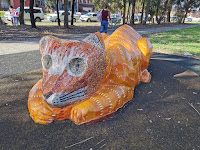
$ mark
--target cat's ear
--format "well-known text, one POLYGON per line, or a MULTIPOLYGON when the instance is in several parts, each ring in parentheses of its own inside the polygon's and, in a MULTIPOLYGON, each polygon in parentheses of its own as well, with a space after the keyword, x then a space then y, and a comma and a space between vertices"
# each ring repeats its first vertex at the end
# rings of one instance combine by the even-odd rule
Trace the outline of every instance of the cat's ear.
POLYGON ((105 50, 105 46, 103 38, 100 32, 96 32, 96 33, 91 34, 84 39, 83 40, 83 41, 91 44, 98 47, 103 50, 104 48, 105 50))
POLYGON ((48 42, 56 40, 55 39, 55 37, 51 36, 45 36, 41 38, 39 42, 39 47, 41 55, 44 55, 45 52, 47 47, 50 43, 48 42))

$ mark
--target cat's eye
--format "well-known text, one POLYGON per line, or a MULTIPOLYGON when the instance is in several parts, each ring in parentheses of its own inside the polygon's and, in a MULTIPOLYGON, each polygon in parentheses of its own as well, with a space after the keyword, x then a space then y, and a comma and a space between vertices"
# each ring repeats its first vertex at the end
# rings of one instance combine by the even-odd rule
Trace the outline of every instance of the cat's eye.
POLYGON ((67 68, 68 72, 69 70, 71 74, 72 72, 72 75, 79 76, 83 74, 86 69, 87 65, 85 60, 82 58, 73 58, 69 63, 67 68))
POLYGON ((42 58, 42 63, 45 69, 49 69, 52 65, 52 59, 50 55, 44 55, 42 58))

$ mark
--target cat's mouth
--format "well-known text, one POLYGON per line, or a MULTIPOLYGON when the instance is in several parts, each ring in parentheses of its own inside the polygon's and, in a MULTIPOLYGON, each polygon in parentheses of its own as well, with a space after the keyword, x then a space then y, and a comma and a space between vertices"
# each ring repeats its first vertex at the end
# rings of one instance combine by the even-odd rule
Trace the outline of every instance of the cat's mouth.
POLYGON ((83 87, 77 90, 70 93, 65 92, 63 93, 64 92, 58 93, 52 93, 45 95, 43 95, 44 100, 49 104, 57 107, 63 107, 74 102, 85 99, 86 96, 85 93, 87 91, 87 87, 89 86, 84 86, 86 87, 83 87))

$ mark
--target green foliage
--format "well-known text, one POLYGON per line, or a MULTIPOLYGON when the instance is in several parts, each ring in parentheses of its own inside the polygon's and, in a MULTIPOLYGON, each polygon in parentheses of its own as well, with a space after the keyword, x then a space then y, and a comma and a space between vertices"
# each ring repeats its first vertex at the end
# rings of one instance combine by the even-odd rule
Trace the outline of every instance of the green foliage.
POLYGON ((162 32, 164 33, 153 34, 147 37, 151 42, 155 51, 169 52, 167 51, 182 53, 188 52, 194 55, 200 56, 200 26, 196 27, 185 29, 172 31, 162 32))
POLYGON ((149 11, 150 16, 154 16, 156 12, 156 6, 157 2, 155 1, 151 1, 149 11))
POLYGON ((200 5, 200 1, 198 0, 177 0, 175 1, 177 5, 177 7, 176 5, 177 11, 176 15, 180 18, 181 21, 183 19, 181 18, 186 18, 187 13, 191 11, 191 9, 196 7, 197 9, 200 5))
POLYGON ((109 7, 109 11, 112 13, 115 13, 121 11, 122 11, 123 4, 121 0, 93 0, 93 2, 97 11, 99 11, 104 8, 104 7, 106 3, 109 7))
POLYGON ((4 17, 5 11, 0 11, 0 17, 4 17))
POLYGON ((47 0, 46 3, 46 7, 49 9, 55 9, 55 6, 52 0, 47 0))

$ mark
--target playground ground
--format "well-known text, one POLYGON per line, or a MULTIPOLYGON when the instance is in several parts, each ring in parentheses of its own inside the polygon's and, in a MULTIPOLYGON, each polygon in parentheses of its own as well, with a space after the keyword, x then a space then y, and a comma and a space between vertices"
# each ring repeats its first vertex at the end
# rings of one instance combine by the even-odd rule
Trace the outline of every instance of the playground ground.
MULTIPOLYGON (((38 80, 42 78, 42 73, 41 64, 35 65, 39 68, 34 68, 18 72, 14 71, 29 66, 27 58, 30 57, 35 63, 41 58, 38 50, 31 50, 23 52, 6 53, 0 55, 1 63, 1 73, 10 72, 0 78, 0 111, 1 115, 0 120, 0 149, 7 149, 64 149, 85 150, 108 149, 119 150, 124 149, 128 150, 141 149, 150 149, 155 150, 160 149, 164 150, 173 149, 200 149, 200 126, 199 122, 200 116, 200 76, 200 64, 199 59, 191 58, 179 55, 163 54, 154 52, 148 69, 152 76, 151 83, 142 83, 137 86, 135 90, 134 98, 123 107, 113 118, 88 126, 78 126, 69 120, 57 121, 47 125, 42 125, 34 123, 30 117, 27 106, 28 93, 32 87, 38 80), (12 64, 18 64, 16 67, 12 64), (26 56, 28 57, 23 60, 26 56)), ((2 46, 10 41, 11 47, 12 39, 8 41, 1 41, 0 45, 2 46)), ((74 35, 77 39, 85 37, 82 35, 74 35)), ((26 40, 23 41, 18 43, 26 44, 26 40)))

